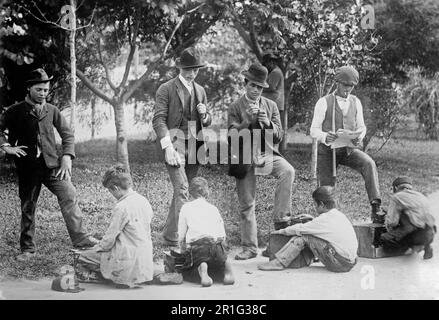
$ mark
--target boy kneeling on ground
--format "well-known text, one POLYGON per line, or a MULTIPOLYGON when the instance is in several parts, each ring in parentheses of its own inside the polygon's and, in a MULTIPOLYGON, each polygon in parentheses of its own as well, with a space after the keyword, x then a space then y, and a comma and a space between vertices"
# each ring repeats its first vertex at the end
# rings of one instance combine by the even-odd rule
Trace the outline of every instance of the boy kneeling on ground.
POLYGON ((115 167, 105 173, 102 184, 117 200, 111 216, 110 224, 102 240, 93 248, 80 253, 77 266, 77 276, 81 281, 81 272, 91 271, 101 275, 106 279, 112 280, 120 288, 130 288, 153 279, 153 256, 150 224, 153 214, 151 206, 148 200, 133 190, 130 175, 121 167, 115 167))
POLYGON ((226 237, 223 220, 217 208, 205 200, 209 195, 209 189, 207 181, 203 178, 197 177, 191 180, 189 187, 189 193, 193 200, 184 204, 181 209, 179 217, 178 229, 180 248, 185 259, 184 263, 180 270, 185 278, 199 277, 203 287, 208 287, 212 285, 213 281, 211 276, 223 276, 223 284, 230 285, 234 284, 234 278, 230 263, 227 259, 227 254, 224 243, 226 237))
POLYGON ((272 234, 281 234, 293 237, 275 254, 275 258, 269 262, 259 265, 258 269, 266 271, 277 270, 282 270, 287 267, 292 268, 298 268, 309 266, 316 257, 321 261, 327 269, 333 272, 348 272, 353 268, 357 261, 357 256, 358 242, 355 232, 351 223, 343 213, 336 209, 336 202, 333 187, 327 186, 321 186, 314 191, 312 195, 315 203, 316 210, 319 216, 306 223, 293 225, 283 229, 272 232, 272 234))

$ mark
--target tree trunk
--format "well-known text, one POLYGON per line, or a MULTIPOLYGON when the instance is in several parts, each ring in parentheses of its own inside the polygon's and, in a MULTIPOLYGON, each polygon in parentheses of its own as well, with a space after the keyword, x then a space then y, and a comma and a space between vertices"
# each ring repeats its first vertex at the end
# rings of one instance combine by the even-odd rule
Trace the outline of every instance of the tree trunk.
POLYGON ((317 158, 318 154, 317 149, 318 146, 317 139, 313 138, 312 141, 312 148, 311 165, 311 169, 310 167, 311 173, 311 178, 313 182, 317 184, 318 183, 317 180, 317 158))
POLYGON ((71 111, 70 126, 73 133, 75 133, 76 117, 76 59, 75 46, 76 24, 76 0, 70 0, 71 10, 70 32, 69 39, 70 53, 71 75, 71 111))
POLYGON ((288 126, 288 115, 290 111, 290 108, 289 97, 293 87, 293 79, 291 78, 287 78, 285 79, 284 90, 284 110, 282 114, 281 115, 281 119, 282 127, 284 130, 284 136, 279 147, 281 153, 282 153, 287 150, 288 140, 288 132, 287 134, 288 126))
POLYGON ((95 137, 96 129, 96 96, 93 96, 91 100, 91 137, 92 141, 95 137))
POLYGON ((127 141, 127 137, 124 109, 124 103, 117 103, 113 105, 114 111, 114 115, 116 130, 116 146, 117 162, 123 165, 126 169, 126 170, 130 171, 128 151, 127 141))

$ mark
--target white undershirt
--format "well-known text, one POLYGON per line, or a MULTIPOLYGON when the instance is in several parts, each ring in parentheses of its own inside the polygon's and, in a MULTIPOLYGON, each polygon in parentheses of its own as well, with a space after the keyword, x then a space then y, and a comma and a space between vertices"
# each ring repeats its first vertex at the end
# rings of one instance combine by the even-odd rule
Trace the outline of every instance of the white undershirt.
POLYGON ((179 78, 182 83, 186 88, 188 91, 191 96, 192 94, 193 85, 192 82, 188 82, 181 74, 179 74, 179 78))

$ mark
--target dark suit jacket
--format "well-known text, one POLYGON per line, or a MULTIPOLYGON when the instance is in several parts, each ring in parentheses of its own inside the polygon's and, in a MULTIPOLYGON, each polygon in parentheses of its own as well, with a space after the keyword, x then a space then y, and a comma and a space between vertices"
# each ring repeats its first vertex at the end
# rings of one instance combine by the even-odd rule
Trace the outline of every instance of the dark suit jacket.
POLYGON ((8 108, 0 117, 0 145, 7 142, 14 146, 27 146, 26 152, 28 156, 20 158, 16 158, 17 165, 25 165, 29 161, 35 161, 37 152, 37 141, 38 133, 40 134, 42 155, 48 168, 55 168, 59 166, 59 161, 56 148, 56 144, 54 130, 56 128, 62 139, 62 151, 63 155, 68 154, 73 158, 75 157, 74 146, 74 136, 67 122, 60 112, 58 108, 48 103, 44 104, 40 117, 34 112, 33 106, 24 101, 22 101, 8 108), (5 129, 8 129, 8 139, 6 139, 5 129))
MULTIPOLYGON (((169 130, 175 128, 177 129, 181 127, 183 119, 183 103, 184 99, 183 94, 183 85, 177 76, 163 84, 159 87, 156 93, 156 97, 155 110, 152 123, 157 136, 157 142, 159 143, 162 138, 169 134, 169 130)), ((194 82, 195 104, 202 103, 207 105, 207 97, 204 88, 194 82)), ((207 123, 203 124, 196 109, 194 112, 196 116, 196 135, 204 127, 211 125, 211 115, 207 112, 207 123)))
MULTIPOLYGON (((261 97, 260 104, 260 109, 265 111, 270 122, 270 127, 262 129, 261 139, 262 137, 261 145, 264 146, 265 152, 270 152, 273 154, 281 156, 278 150, 278 145, 283 136, 283 131, 277 106, 275 102, 265 97, 261 97), (266 130, 268 129, 272 130, 272 139, 266 139, 266 130)), ((244 95, 228 108, 228 127, 230 131, 232 126, 238 126, 237 130, 247 129, 251 130, 256 129, 261 129, 261 128, 258 122, 252 122, 246 111, 249 107, 246 97, 244 95)), ((251 165, 242 163, 243 156, 242 151, 242 146, 240 141, 239 160, 240 158, 240 164, 230 164, 229 169, 229 175, 233 176, 241 180, 251 168, 251 165)), ((229 149, 230 156, 233 156, 230 151, 229 149)))

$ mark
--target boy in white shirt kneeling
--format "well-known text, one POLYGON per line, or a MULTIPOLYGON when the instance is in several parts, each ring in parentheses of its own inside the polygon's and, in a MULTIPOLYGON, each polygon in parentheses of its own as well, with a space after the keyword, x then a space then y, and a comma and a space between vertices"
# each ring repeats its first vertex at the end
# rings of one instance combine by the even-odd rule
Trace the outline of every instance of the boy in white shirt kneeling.
POLYGON ((333 187, 327 186, 321 186, 314 191, 312 195, 315 203, 316 210, 319 216, 306 223, 293 225, 286 228, 271 233, 292 236, 290 240, 275 254, 275 259, 263 264, 259 265, 258 269, 266 271, 278 270, 282 270, 287 267, 294 268, 298 268, 310 265, 315 258, 319 259, 327 269, 333 272, 348 272, 353 268, 357 261, 357 257, 358 241, 355 232, 351 223, 343 213, 336 209, 336 202, 333 187))
POLYGON ((213 281, 211 276, 223 275, 223 282, 226 286, 234 284, 234 278, 230 263, 227 259, 227 254, 224 243, 226 238, 223 220, 217 208, 206 200, 209 195, 209 189, 207 181, 203 178, 197 177, 192 179, 189 186, 189 193, 193 200, 184 204, 181 209, 179 218, 178 229, 180 247, 186 261, 179 271, 187 278, 197 273, 201 281, 202 287, 208 287, 212 285, 213 281))

